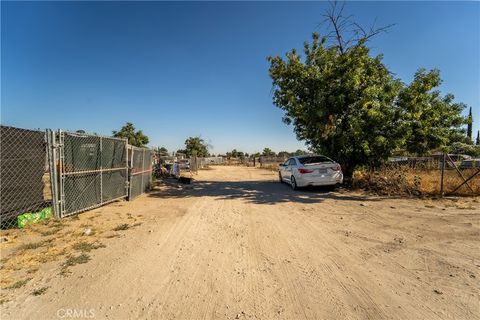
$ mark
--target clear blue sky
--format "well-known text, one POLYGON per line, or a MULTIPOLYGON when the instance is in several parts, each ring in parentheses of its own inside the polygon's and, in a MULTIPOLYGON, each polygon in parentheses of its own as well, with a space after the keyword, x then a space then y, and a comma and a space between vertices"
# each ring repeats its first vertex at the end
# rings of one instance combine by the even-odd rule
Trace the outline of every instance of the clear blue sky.
MULTIPOLYGON (((317 27, 327 2, 142 2, 1 2, 1 124, 28 128, 61 128, 73 130, 81 129, 107 135, 128 121, 132 122, 150 137, 152 146, 165 146, 170 150, 181 148, 187 136, 199 135, 212 144, 214 153, 225 152, 234 148, 248 152, 260 151, 267 146, 276 151, 302 149, 303 143, 297 141, 292 127, 281 123, 282 111, 272 105, 271 81, 268 76, 267 55, 282 55, 293 47, 301 48, 304 40, 309 40, 312 31, 319 31, 317 27)), ((378 36, 372 43, 375 53, 384 53, 384 61, 396 75, 408 83, 418 67, 439 68, 443 79, 442 91, 454 93, 457 101, 473 106, 476 130, 480 129, 480 2, 348 2, 346 8, 360 23, 368 24, 377 16, 380 24, 397 23, 390 33, 378 36)))

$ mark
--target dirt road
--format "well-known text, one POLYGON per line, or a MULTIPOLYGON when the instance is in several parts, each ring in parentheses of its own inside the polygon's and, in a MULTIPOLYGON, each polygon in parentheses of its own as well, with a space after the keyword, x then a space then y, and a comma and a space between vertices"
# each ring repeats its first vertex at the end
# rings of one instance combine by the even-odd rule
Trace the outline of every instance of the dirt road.
POLYGON ((170 184, 158 186, 155 191, 132 202, 121 202, 84 213, 68 222, 71 227, 102 217, 102 221, 122 215, 141 221, 137 227, 119 231, 121 237, 100 236, 105 247, 90 252, 91 261, 70 267, 68 276, 57 274, 61 265, 57 262, 46 263, 26 286, 8 292, 8 301, 2 304, 2 319, 40 319, 75 318, 118 319, 138 318, 147 319, 480 319, 480 294, 479 205, 476 199, 442 200, 383 199, 350 192, 329 193, 319 190, 292 191, 288 186, 277 182, 275 173, 258 169, 241 167, 217 167, 201 172, 190 189, 170 184), (31 295, 32 290, 42 286, 49 288, 43 295, 31 295))

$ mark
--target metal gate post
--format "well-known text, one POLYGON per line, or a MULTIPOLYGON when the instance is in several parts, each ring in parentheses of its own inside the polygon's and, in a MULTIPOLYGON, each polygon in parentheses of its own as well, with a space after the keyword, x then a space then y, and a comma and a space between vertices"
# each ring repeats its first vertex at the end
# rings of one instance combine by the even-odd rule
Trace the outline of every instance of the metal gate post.
POLYGON ((132 184, 133 178, 133 173, 134 165, 133 161, 134 157, 133 158, 134 152, 134 147, 132 146, 130 146, 130 151, 131 149, 130 156, 130 165, 129 170, 130 168, 129 177, 129 189, 128 196, 130 201, 132 194, 133 182, 132 184))
POLYGON ((124 140, 125 144, 125 161, 126 161, 125 165, 126 169, 125 174, 125 192, 128 199, 129 201, 130 193, 130 187, 131 183, 129 174, 128 157, 128 140, 126 139, 124 140))
POLYGON ((151 152, 153 151, 149 151, 149 169, 150 167, 149 176, 149 191, 153 189, 154 185, 153 184, 154 180, 153 182, 154 165, 151 163, 154 162, 154 157, 155 157, 154 153, 151 152))
POLYGON ((102 160, 103 160, 102 156, 103 152, 103 144, 102 146, 103 141, 101 135, 100 137, 100 203, 103 203, 103 166, 102 160))
POLYGON ((49 166, 50 182, 52 197, 52 205, 53 213, 55 218, 60 218, 59 205, 58 179, 57 165, 57 148, 55 132, 48 128, 46 131, 47 144, 48 166, 49 166))
POLYGON ((64 186, 65 174, 64 176, 65 170, 65 166, 64 159, 65 161, 64 152, 64 132, 60 129, 58 132, 59 140, 59 144, 57 145, 58 149, 58 171, 60 176, 59 183, 59 217, 63 219, 65 212, 65 193, 64 186))
POLYGON ((445 166, 446 156, 444 152, 443 156, 441 170, 441 179, 440 192, 440 196, 443 197, 444 195, 444 174, 445 166))
POLYGON ((142 169, 141 180, 142 192, 140 193, 144 193, 145 191, 144 179, 145 163, 145 150, 146 149, 142 148, 142 169))

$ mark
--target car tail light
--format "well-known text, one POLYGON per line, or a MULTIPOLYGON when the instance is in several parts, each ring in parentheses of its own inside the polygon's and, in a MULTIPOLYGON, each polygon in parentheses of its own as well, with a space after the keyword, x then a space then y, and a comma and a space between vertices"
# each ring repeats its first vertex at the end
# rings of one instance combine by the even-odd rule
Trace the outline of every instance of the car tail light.
POLYGON ((301 169, 298 169, 300 174, 312 173, 313 171, 314 170, 299 168, 301 169))
POLYGON ((336 169, 335 167, 335 171, 341 171, 341 167, 340 164, 337 164, 336 169))

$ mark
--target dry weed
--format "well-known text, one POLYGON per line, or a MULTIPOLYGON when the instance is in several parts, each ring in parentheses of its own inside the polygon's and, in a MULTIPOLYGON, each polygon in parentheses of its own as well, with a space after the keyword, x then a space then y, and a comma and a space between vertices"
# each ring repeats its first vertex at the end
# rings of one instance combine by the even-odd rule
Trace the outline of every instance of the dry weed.
MULTIPOLYGON (((387 195, 391 196, 398 195, 408 195, 412 196, 429 195, 427 196, 439 195, 441 191, 441 171, 438 169, 419 169, 403 166, 398 166, 394 167, 384 167, 374 170, 370 170, 356 171, 353 178, 353 187, 360 188, 382 195, 387 195)), ((464 181, 455 170, 449 169, 444 171, 444 193, 447 194, 452 191, 464 181)), ((469 183, 473 190, 475 195, 480 195, 480 176, 471 179, 469 183)), ((457 195, 471 196, 472 192, 465 184, 454 193, 457 195)), ((465 179, 474 173, 476 169, 462 170, 465 179)))

